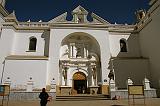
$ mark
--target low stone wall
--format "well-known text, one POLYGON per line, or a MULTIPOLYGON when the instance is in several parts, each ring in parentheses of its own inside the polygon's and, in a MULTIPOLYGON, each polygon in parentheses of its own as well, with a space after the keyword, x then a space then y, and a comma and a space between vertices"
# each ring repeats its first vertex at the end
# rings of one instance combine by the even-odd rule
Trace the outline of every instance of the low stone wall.
MULTIPOLYGON (((10 100, 18 100, 16 101, 21 100, 19 101, 24 100, 40 100, 39 97, 40 92, 10 92, 9 99, 10 100)), ((56 93, 54 92, 49 92, 48 94, 53 97, 51 98, 54 99, 56 98, 56 93)), ((2 96, 1 97, 2 99, 2 96)), ((6 98, 6 97, 5 96, 5 98, 6 98)))
MULTIPOLYGON (((114 91, 111 91, 111 98, 115 97, 115 94, 118 98, 123 99, 127 99, 128 97, 128 90, 118 90, 114 91)), ((145 98, 156 98, 157 97, 156 93, 156 89, 152 89, 150 90, 144 90, 145 98)))
MULTIPOLYGON (((24 100, 40 100, 39 97, 40 92, 10 92, 9 99, 10 100, 15 100, 19 101, 24 100)), ((118 90, 114 91, 111 91, 111 98, 115 97, 115 94, 118 98, 123 99, 127 99, 128 97, 128 90, 118 90)), ((156 90, 154 89, 150 89, 152 90, 145 90, 145 97, 148 98, 153 98, 157 97, 156 92, 156 90)), ((48 92, 49 95, 52 96, 52 99, 56 99, 56 93, 54 92, 48 92)), ((0 96, 0 99, 2 99, 2 96, 0 96)))

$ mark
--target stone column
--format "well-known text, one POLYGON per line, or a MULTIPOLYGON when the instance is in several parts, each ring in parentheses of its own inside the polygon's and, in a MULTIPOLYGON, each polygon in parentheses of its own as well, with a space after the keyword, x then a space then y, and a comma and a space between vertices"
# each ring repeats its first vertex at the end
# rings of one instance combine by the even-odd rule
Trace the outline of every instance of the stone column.
POLYGON ((62 84, 60 85, 64 86, 65 85, 65 81, 64 76, 60 76, 62 77, 62 84))
POLYGON ((92 71, 93 83, 94 86, 97 86, 97 71, 96 66, 93 66, 92 71))
POLYGON ((86 57, 87 55, 87 58, 89 53, 87 49, 86 51, 86 57))
POLYGON ((75 45, 75 43, 73 43, 73 58, 76 58, 77 51, 75 45))
POLYGON ((96 85, 94 83, 93 74, 92 76, 92 86, 96 85))
POLYGON ((87 54, 85 46, 84 49, 84 58, 87 58, 87 54))
POLYGON ((33 77, 30 77, 27 83, 27 92, 32 92, 33 88, 33 83, 34 85, 32 78, 33 77))
POLYGON ((91 73, 90 71, 91 77, 91 86, 94 86, 95 85, 94 82, 93 70, 92 66, 88 66, 90 67, 90 69, 91 73))
POLYGON ((72 58, 72 48, 73 50, 72 44, 70 44, 69 51, 70 58, 72 58))
MULTIPOLYGON (((59 77, 58 77, 59 79, 58 82, 59 80, 58 85, 62 85, 62 74, 61 69, 62 71, 61 65, 59 65, 59 75, 58 73, 59 77)), ((59 64, 60 64, 60 63, 59 62, 59 64)))

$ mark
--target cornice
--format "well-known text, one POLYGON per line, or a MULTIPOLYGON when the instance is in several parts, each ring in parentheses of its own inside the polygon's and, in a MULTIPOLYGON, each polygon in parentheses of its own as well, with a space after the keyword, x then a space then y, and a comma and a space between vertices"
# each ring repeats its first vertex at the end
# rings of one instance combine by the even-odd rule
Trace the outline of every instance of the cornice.
POLYGON ((149 5, 153 6, 158 0, 150 0, 149 5))
POLYGON ((17 30, 48 30, 49 28, 48 24, 44 23, 32 22, 34 23, 20 22, 16 23, 18 22, 3 22, 5 23, 1 23, 3 24, 3 28, 6 28, 12 26, 17 30))
POLYGON ((0 6, 0 12, 3 16, 4 17, 5 17, 9 14, 7 10, 1 5, 0 6))
POLYGON ((95 24, 91 23, 89 24, 85 23, 87 24, 51 24, 50 26, 52 30, 52 28, 55 29, 65 29, 63 28, 68 29, 87 29, 102 30, 108 30, 110 32, 132 32, 134 29, 135 25, 121 25, 115 24, 117 25, 113 24, 95 24))
POLYGON ((111 59, 116 60, 148 60, 150 58, 140 57, 111 57, 111 59))
POLYGON ((92 23, 56 23, 40 22, 4 22, 3 24, 3 28, 6 28, 12 26, 17 30, 40 30, 57 29, 82 29, 89 30, 87 29, 91 30, 89 29, 98 30, 106 30, 110 32, 128 32, 128 33, 133 31, 135 26, 136 25, 131 25, 115 24, 108 24, 92 23))
POLYGON ((159 8, 160 8, 160 0, 153 0, 154 2, 154 3, 147 12, 147 13, 143 19, 139 22, 136 24, 135 31, 133 32, 139 32, 144 28, 152 21, 152 17, 155 11, 159 8))
POLYGON ((129 35, 133 32, 116 32, 112 31, 114 32, 109 32, 110 35, 129 35))
POLYGON ((154 6, 153 4, 148 11, 148 14, 151 16, 155 10, 157 10, 160 6, 160 0, 155 0, 154 6))
POLYGON ((44 56, 33 56, 19 55, 11 55, 9 56, 8 57, 7 55, 6 60, 48 60, 48 57, 44 56))
POLYGON ((66 60, 59 60, 60 63, 65 63, 76 64, 79 65, 77 64, 90 63, 95 63, 99 62, 95 60, 83 59, 70 59, 66 60))

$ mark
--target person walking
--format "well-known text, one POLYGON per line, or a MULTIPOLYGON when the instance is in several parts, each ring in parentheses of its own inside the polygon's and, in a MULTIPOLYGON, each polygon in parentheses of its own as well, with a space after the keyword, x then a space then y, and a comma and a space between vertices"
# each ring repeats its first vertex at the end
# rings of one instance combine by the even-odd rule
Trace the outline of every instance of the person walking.
POLYGON ((42 92, 40 93, 39 97, 41 100, 40 101, 40 105, 42 106, 46 106, 46 105, 48 101, 49 96, 45 89, 46 88, 42 88, 42 92))

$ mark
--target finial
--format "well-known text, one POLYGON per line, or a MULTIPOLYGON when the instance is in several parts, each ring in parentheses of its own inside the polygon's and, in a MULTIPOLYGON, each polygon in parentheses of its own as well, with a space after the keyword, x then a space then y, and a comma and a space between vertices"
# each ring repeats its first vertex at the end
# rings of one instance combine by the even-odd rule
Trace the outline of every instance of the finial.
POLYGON ((15 10, 13 10, 12 14, 16 15, 15 14, 15 10))

